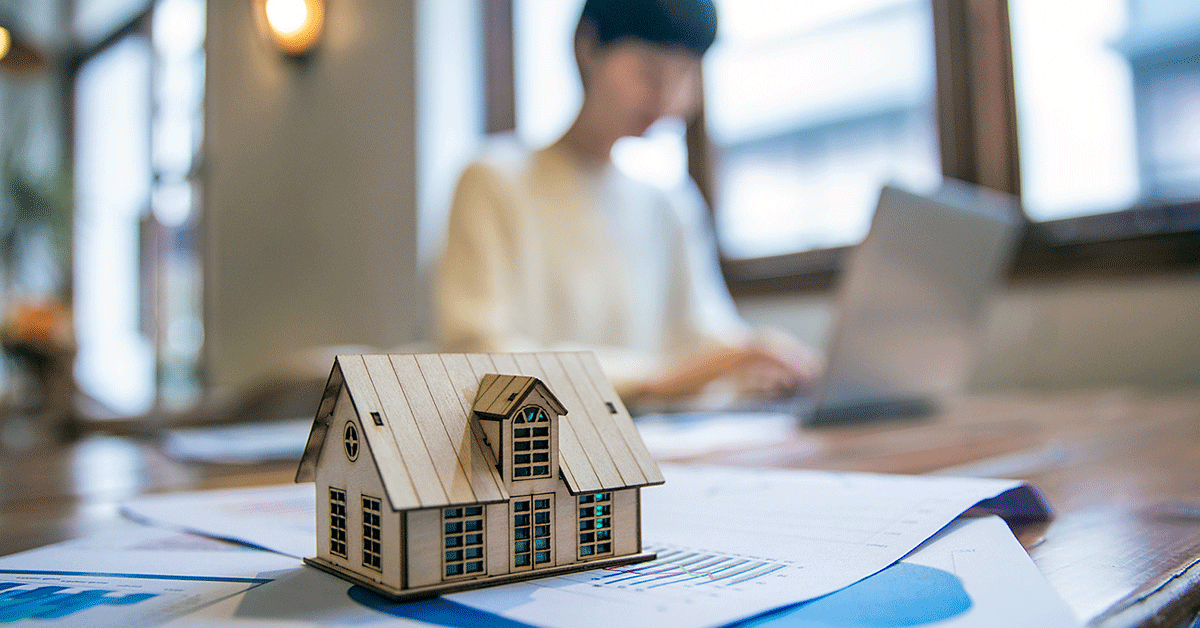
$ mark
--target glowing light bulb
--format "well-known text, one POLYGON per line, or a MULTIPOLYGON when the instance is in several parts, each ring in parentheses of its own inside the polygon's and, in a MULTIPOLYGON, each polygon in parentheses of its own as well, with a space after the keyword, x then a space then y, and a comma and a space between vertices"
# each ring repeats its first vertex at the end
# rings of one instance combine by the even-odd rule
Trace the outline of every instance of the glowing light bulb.
POLYGON ((286 54, 300 56, 307 54, 316 45, 323 27, 324 15, 324 0, 260 0, 260 16, 264 17, 269 36, 276 46, 286 54))
POLYGON ((0 27, 0 59, 2 59, 9 53, 11 46, 11 34, 6 28, 0 27))
POLYGON ((267 0, 265 8, 268 20, 272 28, 281 34, 286 36, 295 35, 304 28, 309 14, 308 8, 304 0, 267 0))

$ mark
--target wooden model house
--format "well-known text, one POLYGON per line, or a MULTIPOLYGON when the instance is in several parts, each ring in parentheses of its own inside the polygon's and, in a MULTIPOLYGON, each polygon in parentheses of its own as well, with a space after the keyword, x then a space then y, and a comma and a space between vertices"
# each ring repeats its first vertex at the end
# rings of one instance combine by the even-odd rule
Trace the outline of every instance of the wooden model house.
POLYGON ((639 488, 665 481, 619 399, 591 353, 349 355, 336 358, 296 476, 296 482, 315 481, 318 554, 305 562, 395 598, 416 597, 573 571, 638 562, 654 558, 642 550, 639 488))

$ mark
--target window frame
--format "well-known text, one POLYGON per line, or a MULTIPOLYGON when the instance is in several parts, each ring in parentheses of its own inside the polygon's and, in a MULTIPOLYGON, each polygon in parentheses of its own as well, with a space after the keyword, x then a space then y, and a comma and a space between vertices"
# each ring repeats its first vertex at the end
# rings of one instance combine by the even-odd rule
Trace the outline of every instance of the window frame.
POLYGON ((364 494, 360 496, 362 508, 362 566, 382 572, 382 499, 364 494))
MULTIPOLYGON (((1008 0, 930 0, 934 22, 938 134, 942 175, 1021 196, 1020 157, 1008 0)), ((1035 222, 1022 212, 1024 229, 1008 276, 1009 284, 1047 281, 1118 278, 1200 270, 1200 199, 1186 202, 1138 205, 1114 212, 1035 222)), ((721 254, 721 267, 732 295, 745 296, 790 292, 827 292, 833 290, 852 245, 753 258, 733 259, 721 254)), ((489 133, 515 130, 515 106, 513 0, 485 0, 481 22, 488 36, 484 52, 485 126, 489 133)), ((712 212, 717 205, 714 190, 715 147, 707 134, 703 104, 687 126, 688 170, 712 212)))
POLYGON ((539 404, 532 404, 523 407, 512 416, 510 428, 510 439, 512 451, 511 464, 511 481, 536 480, 550 478, 552 466, 552 424, 551 413, 539 404), (516 431, 520 429, 529 430, 529 436, 519 436, 516 431), (533 431, 538 428, 545 428, 546 435, 538 435, 533 431), (546 460, 534 460, 533 455, 544 454, 546 460), (518 456, 525 456, 530 459, 525 462, 518 462, 518 456), (518 470, 527 470, 529 474, 519 475, 518 470), (528 419, 524 416, 532 411, 532 419, 528 419), (545 473, 536 473, 540 468, 544 468, 545 473), (522 445, 527 445, 527 449, 518 449, 522 445), (544 446, 538 447, 539 442, 545 442, 544 446))
POLYGON ((610 490, 579 495, 576 500, 577 520, 576 533, 577 560, 591 560, 608 557, 615 555, 613 536, 615 532, 613 503, 615 503, 614 493, 610 490), (596 508, 607 508, 607 512, 597 513, 596 508), (607 533, 607 538, 603 539, 598 537, 603 533, 607 533), (604 551, 599 551, 601 546, 607 547, 604 551), (606 522, 603 526, 599 525, 602 520, 606 522), (588 548, 588 554, 584 553, 584 548, 588 548), (590 540, 584 540, 590 536, 590 540))
POLYGON ((458 506, 441 509, 441 541, 439 549, 442 556, 442 580, 455 580, 463 578, 471 578, 486 575, 487 571, 486 532, 486 509, 481 503, 472 505, 458 506), (447 539, 458 537, 463 540, 453 547, 447 544, 447 539), (467 543, 467 536, 478 535, 479 543, 467 543), (457 573, 449 573, 452 566, 460 567, 457 573), (477 551, 479 556, 467 556, 468 551, 477 551), (447 525, 460 524, 458 529, 449 529, 447 525), (460 557, 451 559, 449 554, 458 552, 460 557), (478 565, 478 569, 474 571, 468 569, 473 565, 478 565), (479 525, 474 529, 469 529, 472 523, 479 525))
POLYGON ((329 488, 330 504, 330 554, 347 560, 348 556, 348 548, 347 531, 348 533, 346 491, 332 486, 329 488))

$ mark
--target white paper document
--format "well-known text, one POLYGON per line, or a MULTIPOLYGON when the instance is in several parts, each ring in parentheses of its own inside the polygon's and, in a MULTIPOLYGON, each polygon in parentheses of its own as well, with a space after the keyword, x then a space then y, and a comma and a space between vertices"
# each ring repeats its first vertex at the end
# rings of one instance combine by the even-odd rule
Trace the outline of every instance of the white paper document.
POLYGON ((1018 626, 1050 626, 1068 628, 1081 625, 1001 520, 997 517, 959 518, 899 562, 866 579, 817 600, 796 605, 735 624, 740 628, 855 627, 937 626, 941 628, 994 628, 1018 626))
POLYGON ((448 595, 447 599, 539 626, 605 628, 609 617, 627 617, 635 625, 714 627, 837 591, 892 564, 975 504, 1003 495, 1017 512, 1027 517, 1045 505, 1031 488, 1015 481, 707 467, 664 466, 667 486, 643 490, 643 532, 648 550, 660 554, 657 561, 612 570, 569 575, 448 595))
POLYGON ((206 491, 142 497, 122 503, 121 512, 136 521, 175 528, 248 544, 297 558, 315 556, 316 548, 314 485, 307 483, 253 488, 206 491))
MULTIPOLYGON (((957 628, 1025 626, 1051 626, 1066 628, 1080 625, 1000 519, 989 517, 958 519, 906 557, 874 575, 827 596, 729 624, 741 628, 808 628, 926 626, 957 628)), ((268 584, 210 606, 173 624, 189 626, 292 626, 296 627, 453 626, 480 628, 518 628, 545 624, 530 617, 525 621, 463 605, 445 598, 405 603, 394 603, 328 574, 313 569, 297 568, 268 584)), ((686 562, 697 565, 713 560, 693 557, 665 563, 678 565, 655 574, 624 569, 604 570, 579 575, 579 581, 628 579, 652 587, 655 577, 666 581, 683 573, 718 572, 714 568, 682 566, 686 562)), ((604 618, 610 626, 640 625, 635 606, 655 603, 657 597, 652 592, 624 599, 635 613, 602 614, 613 607, 589 595, 571 602, 604 618)), ((719 579, 753 581, 768 567, 750 562, 729 567, 740 574, 719 579)), ((547 602, 525 610, 548 618, 569 609, 547 602)), ((685 616, 654 625, 669 628, 695 625, 685 616)))
POLYGON ((0 558, 0 624, 39 626, 152 626, 192 613, 213 603, 247 591, 298 568, 298 561, 278 554, 226 544, 202 537, 132 524, 106 534, 63 543, 0 558))
MULTIPOLYGON (((445 599, 527 624, 550 627, 610 627, 613 616, 625 617, 631 625, 718 626, 836 591, 883 569, 914 549, 963 512, 981 502, 1020 517, 1046 516, 1045 505, 1033 489, 1014 481, 729 468, 664 466, 667 486, 643 490, 643 536, 647 549, 661 553, 657 562, 551 578, 450 595, 445 599)), ((315 553, 312 485, 300 485, 146 498, 125 504, 124 511, 135 517, 242 541, 296 557, 315 553)))

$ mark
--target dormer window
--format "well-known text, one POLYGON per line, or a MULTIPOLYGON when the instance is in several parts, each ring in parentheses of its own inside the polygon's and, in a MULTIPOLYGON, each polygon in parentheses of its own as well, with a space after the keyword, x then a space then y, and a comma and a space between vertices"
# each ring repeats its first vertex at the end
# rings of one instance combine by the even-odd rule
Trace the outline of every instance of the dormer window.
POLYGON ((537 406, 530 406, 523 409, 513 417, 512 424, 513 435, 512 439, 513 449, 513 479, 530 479, 550 476, 550 420, 545 410, 537 406))

